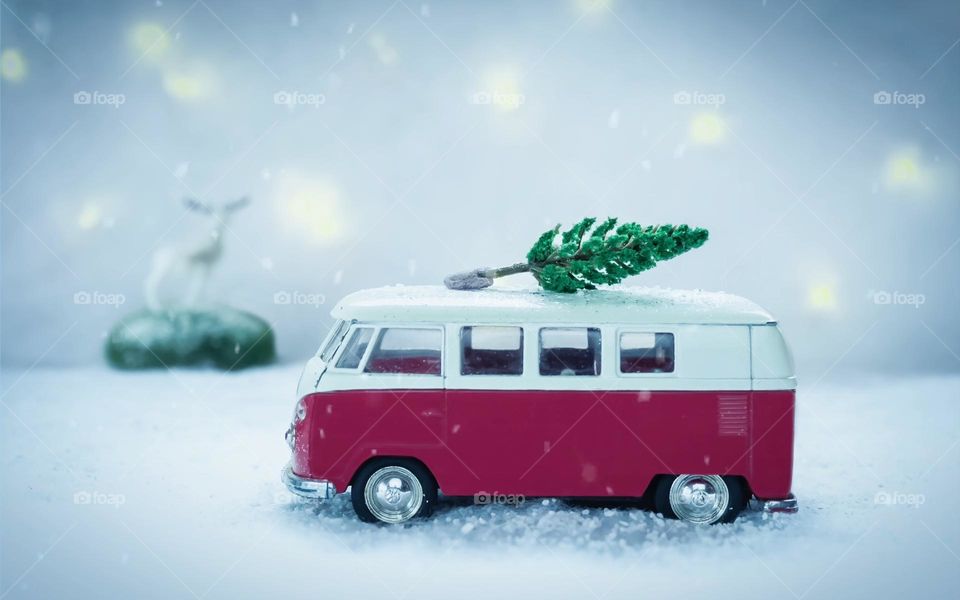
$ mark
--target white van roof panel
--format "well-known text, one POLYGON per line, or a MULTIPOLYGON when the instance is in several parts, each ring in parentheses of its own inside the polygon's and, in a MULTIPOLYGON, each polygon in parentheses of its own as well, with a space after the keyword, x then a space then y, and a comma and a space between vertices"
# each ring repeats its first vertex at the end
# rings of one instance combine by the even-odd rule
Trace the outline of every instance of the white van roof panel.
POLYGON ((705 324, 764 324, 774 321, 773 317, 758 305, 744 298, 722 292, 617 286, 571 294, 493 286, 484 290, 468 291, 450 290, 442 286, 410 286, 398 285, 358 291, 345 297, 330 314, 339 319, 378 322, 540 323, 705 324))

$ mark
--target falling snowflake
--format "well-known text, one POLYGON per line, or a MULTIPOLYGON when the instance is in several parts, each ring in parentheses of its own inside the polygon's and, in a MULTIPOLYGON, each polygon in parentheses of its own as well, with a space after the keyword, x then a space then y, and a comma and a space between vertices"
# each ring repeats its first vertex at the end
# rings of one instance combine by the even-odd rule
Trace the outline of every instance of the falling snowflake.
POLYGON ((619 109, 614 109, 610 114, 608 118, 608 128, 612 129, 616 129, 619 127, 620 119, 620 113, 619 109))

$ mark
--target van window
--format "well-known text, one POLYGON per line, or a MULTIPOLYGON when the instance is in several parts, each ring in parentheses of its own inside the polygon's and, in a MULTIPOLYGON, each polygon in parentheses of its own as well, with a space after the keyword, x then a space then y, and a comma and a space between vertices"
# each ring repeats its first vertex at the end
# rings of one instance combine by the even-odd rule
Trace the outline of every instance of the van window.
POLYGON ((625 373, 672 373, 674 369, 674 335, 670 333, 625 333, 620 334, 620 372, 625 373))
POLYGON ((334 325, 322 346, 319 358, 328 363, 339 346, 341 341, 347 330, 349 323, 343 320, 338 320, 334 325))
POLYGON ((466 326, 461 329, 461 375, 520 375, 523 371, 523 331, 521 327, 505 326, 466 326))
POLYGON ((601 337, 600 330, 596 328, 542 328, 540 332, 540 363, 539 370, 541 375, 578 375, 595 376, 600 374, 601 366, 601 337))
POLYGON ((359 327, 353 331, 345 349, 336 363, 336 368, 352 369, 356 369, 359 365, 372 337, 373 332, 373 328, 367 327, 359 327))
POLYGON ((383 328, 380 332, 364 370, 369 373, 417 374, 431 375, 441 375, 441 360, 442 330, 432 328, 383 328))

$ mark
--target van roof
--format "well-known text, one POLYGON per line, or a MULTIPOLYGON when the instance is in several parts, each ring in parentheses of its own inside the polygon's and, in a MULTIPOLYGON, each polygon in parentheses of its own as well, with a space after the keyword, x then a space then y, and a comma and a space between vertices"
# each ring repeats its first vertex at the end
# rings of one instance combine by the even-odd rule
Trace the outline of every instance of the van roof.
POLYGON ((330 314, 337 319, 379 322, 541 323, 618 324, 766 324, 774 321, 773 317, 758 305, 742 297, 721 292, 616 286, 599 290, 568 294, 529 289, 495 287, 472 291, 454 291, 441 286, 410 286, 398 285, 358 291, 343 298, 330 314))

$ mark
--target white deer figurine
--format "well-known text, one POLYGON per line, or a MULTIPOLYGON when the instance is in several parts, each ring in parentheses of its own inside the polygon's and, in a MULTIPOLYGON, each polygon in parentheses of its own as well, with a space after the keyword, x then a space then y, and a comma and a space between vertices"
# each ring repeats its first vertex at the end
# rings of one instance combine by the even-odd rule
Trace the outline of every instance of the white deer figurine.
POLYGON ((219 205, 214 205, 192 198, 185 198, 184 202, 188 209, 209 217, 211 222, 208 235, 194 242, 161 247, 156 250, 153 256, 152 268, 144 283, 144 290, 148 307, 153 310, 169 309, 169 304, 161 300, 160 287, 172 274, 186 275, 187 285, 186 292, 180 296, 177 305, 193 306, 202 300, 211 272, 222 256, 224 232, 228 222, 234 213, 250 203, 247 196, 219 205))

